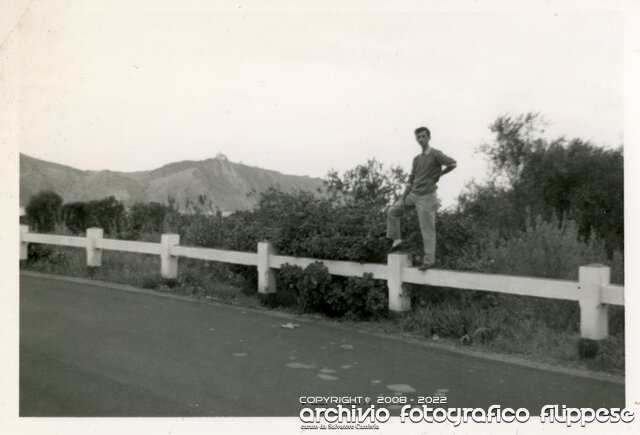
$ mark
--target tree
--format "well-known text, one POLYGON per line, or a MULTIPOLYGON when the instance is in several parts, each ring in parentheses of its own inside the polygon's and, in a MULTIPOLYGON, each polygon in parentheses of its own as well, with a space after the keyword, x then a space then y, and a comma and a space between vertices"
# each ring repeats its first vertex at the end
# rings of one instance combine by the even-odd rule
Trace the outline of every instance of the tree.
POLYGON ((580 237, 587 239, 593 233, 606 240, 609 251, 623 248, 624 236, 624 218, 623 214, 624 196, 623 148, 609 150, 598 147, 579 139, 574 139, 568 142, 561 138, 532 153, 515 189, 518 198, 528 195, 536 201, 534 205, 536 212, 548 219, 553 215, 575 221, 578 225, 580 237))
POLYGON ((490 127, 490 131, 496 135, 494 143, 480 145, 480 150, 486 154, 489 160, 494 180, 504 177, 508 183, 512 186, 516 183, 527 160, 533 151, 544 146, 544 139, 534 137, 544 132, 543 126, 547 124, 539 114, 528 113, 514 118, 508 115, 500 116, 490 127))
POLYGON ((474 185, 460 197, 460 208, 465 214, 473 216, 480 222, 496 226, 504 233, 523 230, 527 218, 539 215, 548 221, 555 217, 561 222, 566 219, 575 221, 578 225, 580 237, 587 240, 593 233, 606 241, 609 254, 614 250, 623 248, 624 236, 623 205, 624 188, 622 147, 613 150, 601 148, 580 139, 568 140, 562 137, 549 142, 542 137, 544 122, 538 114, 528 114, 515 117, 501 116, 490 127, 496 136, 492 143, 481 145, 480 150, 488 156, 492 172, 491 180, 486 185, 474 185))
POLYGON ((60 211, 62 203, 62 198, 55 192, 46 190, 40 192, 31 198, 25 209, 29 225, 37 232, 51 232, 55 227, 56 223, 60 222, 60 211))
POLYGON ((400 167, 392 167, 386 168, 379 162, 374 159, 370 159, 363 165, 359 165, 352 169, 347 171, 341 176, 334 170, 329 171, 327 178, 328 191, 336 197, 359 204, 375 206, 384 206, 397 199, 402 191, 407 175, 400 167))

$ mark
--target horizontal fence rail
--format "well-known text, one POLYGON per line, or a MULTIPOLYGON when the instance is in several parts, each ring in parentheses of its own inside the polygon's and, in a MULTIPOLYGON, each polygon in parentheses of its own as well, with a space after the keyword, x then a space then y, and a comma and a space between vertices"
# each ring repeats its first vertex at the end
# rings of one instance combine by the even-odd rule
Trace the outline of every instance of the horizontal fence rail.
POLYGON ((253 266, 258 269, 258 292, 263 295, 276 293, 275 270, 286 264, 298 266, 303 268, 315 262, 322 262, 332 275, 360 277, 366 273, 372 274, 373 278, 387 281, 389 296, 389 310, 396 312, 405 312, 411 309, 410 299, 406 287, 408 283, 473 290, 574 301, 579 302, 581 338, 600 340, 608 336, 607 305, 624 305, 624 287, 609 283, 610 268, 597 264, 580 267, 579 280, 573 281, 432 269, 425 272, 411 266, 408 254, 399 253, 389 254, 386 264, 362 263, 278 255, 267 241, 258 243, 257 253, 184 246, 179 246, 179 234, 163 234, 160 243, 104 239, 102 228, 88 228, 86 237, 30 233, 27 225, 20 225, 20 259, 27 259, 27 244, 35 243, 84 248, 87 252, 87 266, 101 266, 101 251, 108 250, 157 255, 161 256, 161 277, 166 278, 176 278, 178 271, 178 258, 187 258, 253 266))
POLYGON ((387 280, 387 269, 386 265, 378 264, 328 260, 319 260, 315 258, 296 257, 275 255, 271 255, 270 260, 270 266, 273 268, 281 268, 284 264, 288 264, 303 267, 303 268, 315 262, 321 261, 328 270, 331 275, 346 276, 361 276, 366 273, 372 274, 374 279, 387 280))
POLYGON ((46 244, 73 247, 87 247, 87 238, 81 237, 55 235, 32 233, 22 233, 22 242, 46 244))
POLYGON ((157 255, 161 255, 162 248, 160 244, 147 242, 131 241, 108 239, 97 239, 95 246, 98 249, 128 252, 157 255))
POLYGON ((257 266, 257 254, 253 253, 204 248, 180 246, 172 246, 170 250, 171 255, 188 258, 213 261, 235 264, 254 266, 257 266))
POLYGON ((434 286, 462 288, 472 290, 486 291, 528 296, 578 301, 579 283, 571 281, 490 274, 436 270, 432 270, 427 274, 415 268, 404 268, 403 273, 404 282, 434 286))
POLYGON ((602 285, 601 288, 601 302, 605 304, 616 305, 624 305, 624 287, 617 285, 602 285))

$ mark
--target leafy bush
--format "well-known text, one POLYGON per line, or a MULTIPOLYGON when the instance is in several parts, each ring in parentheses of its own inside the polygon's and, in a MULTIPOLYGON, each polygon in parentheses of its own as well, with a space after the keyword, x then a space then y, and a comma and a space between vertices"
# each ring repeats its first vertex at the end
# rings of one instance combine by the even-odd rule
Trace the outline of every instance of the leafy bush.
POLYGON ((287 264, 282 266, 277 275, 277 301, 284 305, 295 305, 304 312, 322 312, 326 305, 326 296, 328 292, 331 281, 331 277, 323 263, 319 262, 314 262, 303 269, 300 267, 287 264))
POLYGON ((27 262, 34 262, 41 261, 47 259, 51 259, 51 255, 53 251, 52 247, 50 245, 29 243, 27 249, 27 262))
POLYGON ((365 310, 364 317, 381 318, 385 317, 389 314, 388 307, 388 290, 386 284, 378 281, 373 284, 366 283, 368 289, 365 304, 365 310))
POLYGON ((549 221, 545 221, 539 216, 533 221, 529 220, 525 230, 516 232, 513 236, 506 239, 497 238, 495 232, 489 232, 483 241, 479 262, 482 266, 483 271, 487 272, 562 279, 577 280, 579 267, 594 263, 599 263, 609 265, 614 273, 612 277, 612 282, 622 282, 623 278, 620 262, 621 253, 609 259, 603 242, 593 237, 585 241, 580 241, 577 225, 572 221, 566 221, 559 222, 554 217, 549 221))
POLYGON ((326 314, 334 316, 344 316, 348 318, 364 319, 369 318, 378 318, 385 317, 388 313, 388 291, 384 282, 374 280, 372 274, 366 273, 361 277, 350 277, 340 280, 334 280, 334 284, 328 293, 326 302, 327 309, 326 314))
POLYGON ((140 202, 136 202, 130 209, 127 214, 127 228, 130 234, 129 238, 137 238, 144 234, 161 234, 164 229, 164 223, 166 216, 173 210, 167 205, 161 204, 157 202, 150 202, 146 203, 140 202))
POLYGON ((25 208, 26 217, 29 224, 34 232, 41 232, 45 233, 53 230, 55 226, 60 220, 60 212, 62 204, 62 198, 56 193, 52 191, 46 190, 40 192, 31 198, 25 208))
POLYGON ((92 227, 98 227, 103 229, 105 236, 116 238, 120 238, 125 226, 125 209, 123 203, 112 196, 100 200, 90 201, 86 203, 87 217, 86 224, 87 228, 92 227))
POLYGON ((299 288, 299 284, 302 280, 302 278, 305 270, 298 266, 287 264, 283 264, 276 275, 276 286, 277 290, 276 297, 276 303, 281 306, 298 306, 299 288))
POLYGON ((86 231, 89 226, 87 223, 87 219, 88 211, 86 202, 70 202, 72 203, 67 203, 62 206, 61 211, 62 221, 68 230, 73 234, 80 234, 86 231))
POLYGON ((388 311, 388 301, 386 285, 382 282, 374 280, 371 274, 366 274, 362 277, 334 278, 330 276, 326 267, 320 262, 314 262, 304 269, 300 267, 286 264, 282 266, 277 275, 277 304, 285 306, 295 306, 304 312, 319 312, 333 317, 340 316, 345 316, 349 318, 377 318, 386 316, 388 311))
MULTIPOLYGON (((495 329, 492 339, 504 339, 510 331, 520 330, 525 323, 534 328, 545 328, 577 334, 579 327, 579 308, 576 302, 500 294, 496 293, 410 285, 412 303, 423 318, 420 330, 427 330, 440 335, 458 338, 473 332, 474 328, 485 327, 495 329), (488 321, 485 316, 490 312, 501 322, 488 321)), ((470 270, 482 272, 572 280, 577 280, 579 267, 593 263, 601 263, 611 266, 612 282, 622 283, 623 277, 622 255, 618 253, 609 259, 603 242, 594 238, 584 241, 580 240, 577 225, 571 221, 558 222, 555 218, 548 222, 538 217, 528 221, 525 230, 516 232, 508 237, 500 237, 497 231, 491 231, 478 241, 478 255, 475 259, 469 258, 467 264, 470 270)), ((611 310, 611 334, 624 334, 624 310, 611 310)), ((518 334, 525 334, 524 330, 518 334)))
POLYGON ((298 285, 298 302, 302 310, 306 312, 314 312, 312 311, 324 312, 326 305, 326 297, 331 285, 331 277, 325 265, 320 262, 314 262, 307 266, 304 271, 302 278, 298 285))
POLYGON ((220 248, 223 244, 224 234, 224 230, 221 217, 217 216, 196 215, 192 215, 186 225, 182 229, 180 233, 182 239, 181 244, 193 246, 209 247, 220 248))
POLYGON ((77 201, 61 205, 60 220, 71 234, 82 234, 88 228, 93 226, 103 228, 107 236, 114 238, 121 238, 129 240, 138 240, 147 236, 154 237, 166 231, 166 222, 172 219, 176 222, 177 211, 170 205, 166 205, 155 202, 144 203, 140 202, 135 203, 127 210, 122 202, 112 196, 99 200, 84 202, 77 201))

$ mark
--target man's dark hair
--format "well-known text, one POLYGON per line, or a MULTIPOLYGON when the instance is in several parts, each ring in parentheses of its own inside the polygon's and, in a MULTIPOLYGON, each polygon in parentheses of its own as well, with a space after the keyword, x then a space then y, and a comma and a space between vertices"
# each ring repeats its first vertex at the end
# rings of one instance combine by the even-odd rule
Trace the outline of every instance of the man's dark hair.
POLYGON ((431 134, 430 136, 430 130, 426 127, 423 126, 418 128, 415 131, 415 135, 416 135, 421 132, 426 132, 430 138, 431 134))

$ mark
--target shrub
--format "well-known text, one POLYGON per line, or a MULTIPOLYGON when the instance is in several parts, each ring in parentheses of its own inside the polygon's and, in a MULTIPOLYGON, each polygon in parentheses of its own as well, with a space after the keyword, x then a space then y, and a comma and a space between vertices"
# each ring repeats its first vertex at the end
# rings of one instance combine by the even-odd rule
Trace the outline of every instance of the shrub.
POLYGON ((54 249, 50 245, 29 243, 27 249, 27 262, 35 262, 43 260, 49 259, 54 249))
POLYGON ((129 238, 138 238, 143 234, 160 234, 163 232, 164 222, 167 215, 172 210, 169 206, 155 202, 150 202, 146 203, 140 202, 136 202, 130 209, 127 214, 127 227, 129 233, 129 238))
POLYGON ((220 248, 223 244, 224 234, 224 230, 222 222, 222 217, 217 216, 197 215, 192 215, 186 224, 181 230, 181 236, 184 240, 182 244, 186 245, 216 248, 220 248))
POLYGON ((356 319, 385 317, 388 312, 388 300, 386 286, 382 282, 374 280, 371 274, 366 274, 362 277, 331 277, 326 267, 320 262, 315 262, 303 269, 299 267, 286 264, 282 266, 277 275, 277 304, 283 306, 297 306, 302 312, 319 312, 333 317, 342 316, 356 319))
POLYGON ((115 238, 120 238, 125 226, 125 209, 123 203, 112 196, 100 200, 90 201, 86 204, 87 216, 86 227, 98 227, 103 229, 105 236, 115 238))
POLYGON ((385 236, 385 217, 383 212, 360 204, 340 204, 336 199, 317 197, 308 192, 283 193, 272 189, 262 194, 257 209, 251 212, 237 213, 224 220, 224 246, 230 249, 255 251, 257 243, 262 240, 269 240, 277 251, 285 255, 364 262, 384 262, 389 243, 385 236))
POLYGON ((325 314, 360 319, 385 317, 388 313, 388 294, 386 286, 383 282, 374 280, 370 273, 366 273, 361 277, 349 277, 345 279, 339 280, 334 279, 334 282, 327 294, 326 309, 325 314))
POLYGON ((559 222, 555 218, 547 222, 538 217, 533 221, 529 221, 525 230, 515 233, 512 237, 502 240, 493 238, 494 233, 489 234, 484 243, 482 254, 484 262, 488 268, 487 272, 504 273, 529 276, 577 280, 579 267, 596 262, 605 264, 609 262, 604 245, 601 241, 591 238, 585 242, 580 241, 577 226, 573 221, 565 221, 559 222))
POLYGON ((299 293, 299 283, 301 282, 304 271, 301 267, 288 264, 283 264, 276 275, 276 286, 277 290, 276 297, 276 303, 281 306, 297 306, 299 293))
POLYGON ((380 318, 388 316, 388 290, 386 284, 380 281, 375 281, 371 278, 365 278, 368 289, 365 304, 365 317, 380 318))
POLYGON ((303 311, 308 312, 316 311, 323 312, 326 306, 326 296, 330 288, 331 282, 331 277, 325 265, 321 262, 314 262, 306 267, 298 286, 299 304, 303 311))
POLYGON ((25 211, 29 224, 34 232, 49 232, 53 230, 55 226, 60 220, 60 213, 62 202, 62 198, 56 192, 46 190, 40 192, 31 198, 25 208, 25 211))
POLYGON ((349 312, 353 306, 353 295, 349 295, 345 286, 345 280, 342 278, 334 278, 331 286, 326 296, 326 314, 330 316, 343 316, 349 312))
POLYGON ((88 228, 87 221, 87 207, 85 202, 71 202, 63 205, 61 209, 62 220, 67 229, 73 234, 81 234, 88 228))
MULTIPOLYGON (((478 328, 491 328, 490 340, 521 340, 523 336, 529 334, 529 339, 536 341, 531 329, 563 331, 574 334, 579 330, 579 307, 575 301, 552 300, 495 293, 411 285, 410 292, 414 309, 414 325, 420 330, 456 338, 471 334, 478 328), (493 319, 486 318, 490 312, 493 319)), ((469 269, 484 272, 574 280, 578 279, 578 267, 596 262, 610 265, 612 269, 612 282, 620 282, 622 274, 622 254, 616 253, 609 259, 603 242, 592 238, 586 241, 580 241, 577 225, 571 221, 558 222, 555 218, 548 222, 539 217, 528 221, 525 230, 516 232, 508 237, 501 237, 494 231, 488 233, 478 242, 478 256, 475 261, 468 260, 469 269)), ((612 310, 610 322, 612 334, 624 334, 624 310, 612 310)))

